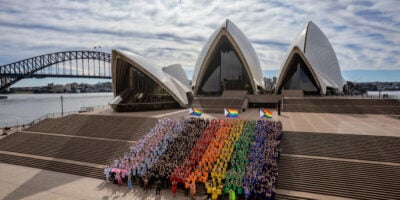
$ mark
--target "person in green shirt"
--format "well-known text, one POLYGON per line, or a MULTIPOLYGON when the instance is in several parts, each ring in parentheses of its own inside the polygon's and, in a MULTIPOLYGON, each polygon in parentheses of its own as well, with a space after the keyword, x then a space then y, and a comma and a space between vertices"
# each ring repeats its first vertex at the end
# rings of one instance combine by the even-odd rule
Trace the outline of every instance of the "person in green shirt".
POLYGON ((236 200, 236 195, 234 191, 235 190, 230 189, 229 193, 230 199, 231 200, 236 200))

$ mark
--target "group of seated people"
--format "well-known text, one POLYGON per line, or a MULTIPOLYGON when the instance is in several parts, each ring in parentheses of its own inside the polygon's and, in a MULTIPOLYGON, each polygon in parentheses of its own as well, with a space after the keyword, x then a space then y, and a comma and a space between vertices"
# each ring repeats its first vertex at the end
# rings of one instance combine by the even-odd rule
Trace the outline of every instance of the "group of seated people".
POLYGON ((246 199, 270 199, 274 196, 278 172, 277 162, 280 152, 280 140, 282 132, 282 123, 264 120, 252 121, 211 119, 207 120, 199 118, 193 118, 180 120, 165 119, 159 120, 158 124, 145 136, 130 147, 130 151, 123 156, 111 162, 109 166, 105 168, 105 176, 107 180, 111 180, 120 185, 127 184, 128 188, 132 188, 132 181, 139 176, 142 185, 145 190, 155 183, 158 192, 161 187, 172 187, 172 192, 176 193, 178 187, 185 188, 186 194, 190 191, 193 197, 196 192, 196 184, 204 184, 208 194, 213 199, 218 199, 220 195, 229 193, 231 198, 235 198, 235 194, 242 195, 246 199))

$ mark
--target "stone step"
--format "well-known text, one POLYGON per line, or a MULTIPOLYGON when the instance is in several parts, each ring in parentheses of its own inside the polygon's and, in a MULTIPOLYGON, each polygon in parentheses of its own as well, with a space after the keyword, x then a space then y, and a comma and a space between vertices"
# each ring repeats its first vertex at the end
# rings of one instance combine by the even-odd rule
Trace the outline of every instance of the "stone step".
POLYGON ((0 162, 5 163, 24 166, 48 170, 58 172, 71 174, 99 179, 103 179, 103 170, 98 168, 91 167, 61 162, 44 160, 26 157, 17 156, 4 154, 0 154, 0 162))

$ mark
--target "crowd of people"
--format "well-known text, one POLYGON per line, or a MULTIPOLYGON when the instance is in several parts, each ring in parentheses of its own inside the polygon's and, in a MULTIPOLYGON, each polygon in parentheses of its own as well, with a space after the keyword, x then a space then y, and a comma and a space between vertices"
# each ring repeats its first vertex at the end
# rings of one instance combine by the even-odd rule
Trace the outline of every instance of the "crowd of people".
POLYGON ((230 169, 227 173, 225 179, 224 189, 224 193, 229 193, 230 190, 240 195, 243 193, 242 188, 243 179, 247 164, 249 162, 247 157, 249 150, 250 144, 253 140, 254 135, 255 121, 247 121, 244 125, 241 136, 235 144, 235 149, 232 155, 230 162, 230 169))
POLYGON ((191 182, 198 182, 205 183, 207 180, 214 165, 222 151, 223 146, 225 142, 229 135, 230 130, 232 126, 232 121, 222 121, 221 120, 220 127, 215 134, 215 136, 211 139, 210 143, 207 148, 207 149, 195 169, 188 178, 191 182))
POLYGON ((121 157, 115 159, 104 169, 107 181, 111 177, 113 181, 119 184, 127 183, 131 188, 132 183, 130 181, 136 177, 145 175, 150 168, 157 162, 160 156, 164 154, 170 144, 183 133, 183 129, 185 126, 186 121, 176 120, 165 118, 159 120, 155 127, 150 130, 145 136, 135 143, 131 145, 130 150, 121 157))
POLYGON ((174 179, 173 180, 171 176, 175 168, 182 164, 189 154, 191 150, 208 125, 210 121, 204 119, 196 118, 192 118, 187 120, 185 129, 174 142, 170 145, 168 149, 144 176, 151 184, 155 180, 160 180, 165 185, 171 184, 173 193, 176 193, 178 181, 174 179))
POLYGON ((280 140, 282 132, 282 124, 279 122, 262 120, 252 121, 212 119, 208 120, 196 118, 177 120, 166 118, 160 120, 155 127, 150 130, 148 134, 132 145, 127 153, 111 162, 109 166, 105 168, 105 178, 117 184, 126 185, 131 190, 137 177, 145 191, 155 184, 157 193, 163 188, 172 188, 173 193, 177 192, 178 187, 184 188, 187 196, 190 191, 192 198, 196 193, 196 184, 204 184, 211 199, 218 199, 222 193, 228 194, 234 200, 236 195, 243 195, 245 199, 270 199, 274 196, 278 172, 277 162, 280 152, 280 140))
POLYGON ((275 192, 275 187, 278 174, 277 161, 280 151, 279 146, 281 135, 281 123, 277 122, 263 121, 257 121, 253 142, 252 142, 248 156, 248 163, 243 180, 244 197, 247 199, 253 198, 258 199, 272 199, 275 192))
MULTIPOLYGON (((211 172, 211 180, 207 183, 209 183, 209 186, 208 186, 211 190, 211 199, 215 200, 215 199, 219 198, 217 197, 222 194, 222 190, 224 186, 223 181, 226 177, 226 173, 231 157, 232 154, 234 150, 234 146, 236 142, 239 138, 242 133, 243 125, 243 121, 238 120, 234 120, 228 137, 224 144, 224 146, 221 153, 219 157, 215 163, 211 172)), ((207 185, 206 183, 206 187, 207 189, 207 185)))
POLYGON ((193 177, 190 177, 191 172, 194 170, 197 164, 204 154, 211 141, 212 138, 214 138, 215 134, 219 128, 220 120, 212 119, 209 123, 203 134, 197 141, 195 145, 190 152, 189 156, 185 160, 182 164, 175 168, 174 172, 171 175, 170 179, 179 183, 184 183, 185 190, 185 194, 188 195, 190 187, 194 182, 195 185, 195 180, 193 180, 193 177))

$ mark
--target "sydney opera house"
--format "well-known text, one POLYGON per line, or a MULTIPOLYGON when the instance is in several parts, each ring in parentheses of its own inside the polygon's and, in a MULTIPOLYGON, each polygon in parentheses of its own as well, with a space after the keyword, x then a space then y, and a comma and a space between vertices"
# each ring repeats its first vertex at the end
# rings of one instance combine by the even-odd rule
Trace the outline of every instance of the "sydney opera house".
POLYGON ((49 114, 0 137, 0 199, 189 199, 189 190, 193 199, 236 199, 262 199, 290 200, 297 199, 400 199, 400 100, 332 95, 341 93, 345 84, 335 52, 326 36, 313 22, 308 22, 289 47, 286 56, 282 59, 279 75, 272 90, 265 87, 259 58, 250 41, 238 27, 227 19, 212 34, 204 45, 193 67, 193 77, 189 80, 180 64, 161 67, 137 53, 113 49, 111 61, 112 81, 114 97, 110 103, 112 108, 81 113, 75 112, 49 114))
MULTIPOLYGON (((146 110, 166 108, 186 108, 191 105, 193 97, 218 97, 230 91, 240 91, 246 95, 259 95, 265 93, 265 87, 260 63, 257 54, 249 40, 237 26, 229 20, 227 20, 216 29, 205 44, 198 57, 191 82, 187 78, 181 66, 177 64, 162 68, 154 64, 137 54, 125 51, 113 50, 112 55, 113 90, 115 98, 111 103, 115 111, 125 111, 146 110)), ((318 95, 337 94, 342 92, 345 82, 342 77, 338 61, 335 52, 327 38, 319 28, 312 22, 308 22, 304 29, 291 45, 285 59, 283 60, 278 80, 273 91, 278 95, 285 94, 318 95)), ((239 106, 244 109, 249 105, 239 106)))

